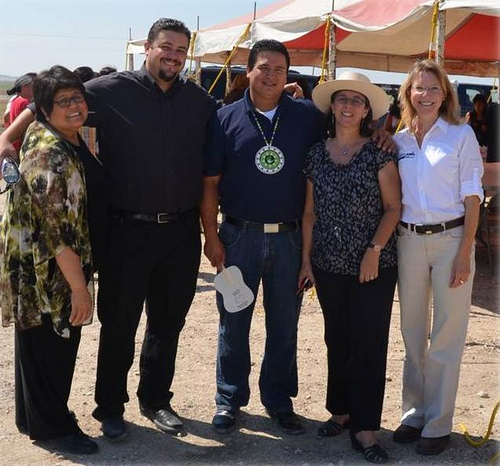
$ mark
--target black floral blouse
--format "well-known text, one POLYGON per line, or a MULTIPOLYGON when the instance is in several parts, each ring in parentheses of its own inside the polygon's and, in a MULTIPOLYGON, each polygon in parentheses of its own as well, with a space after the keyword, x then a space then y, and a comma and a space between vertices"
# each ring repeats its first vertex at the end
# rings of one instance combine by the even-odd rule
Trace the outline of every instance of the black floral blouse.
MULTIPOLYGON (((378 180, 378 171, 391 161, 397 161, 396 156, 378 149, 372 141, 368 142, 354 155, 349 163, 345 165, 333 163, 327 151, 324 140, 311 148, 307 157, 304 170, 306 177, 313 183, 314 203, 316 218, 313 231, 312 264, 323 270, 339 274, 358 275, 362 258, 376 230, 384 212, 378 180)), ((379 264, 381 268, 397 265, 396 243, 393 235, 381 253, 379 264)))

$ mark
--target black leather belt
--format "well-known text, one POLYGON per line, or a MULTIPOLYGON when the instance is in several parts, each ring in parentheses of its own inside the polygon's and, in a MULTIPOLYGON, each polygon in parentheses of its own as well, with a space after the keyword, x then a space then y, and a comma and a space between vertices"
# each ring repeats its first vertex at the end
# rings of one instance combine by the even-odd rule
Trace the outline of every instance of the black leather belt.
POLYGON ((226 216, 224 220, 228 223, 242 228, 248 231, 252 231, 268 233, 278 233, 282 232, 295 231, 299 230, 301 225, 301 221, 299 220, 289 222, 271 223, 265 223, 253 222, 226 216))
POLYGON ((400 225, 418 234, 431 234, 438 233, 455 228, 464 224, 465 217, 461 217, 456 219, 446 222, 435 224, 430 224, 426 225, 422 224, 413 224, 400 221, 400 225))
POLYGON ((142 223, 165 224, 178 220, 191 212, 194 212, 195 208, 184 212, 176 213, 159 213, 155 214, 132 212, 112 209, 111 214, 113 218, 122 220, 127 221, 133 223, 142 223))

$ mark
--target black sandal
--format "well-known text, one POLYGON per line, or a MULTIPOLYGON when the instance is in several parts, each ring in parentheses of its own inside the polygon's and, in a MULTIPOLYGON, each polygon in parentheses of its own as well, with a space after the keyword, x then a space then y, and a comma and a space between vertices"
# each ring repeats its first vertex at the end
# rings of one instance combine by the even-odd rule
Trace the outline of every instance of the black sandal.
POLYGON ((363 453, 366 460, 372 463, 380 464, 388 462, 388 455, 386 451, 377 443, 366 448, 364 448, 355 436, 355 435, 351 430, 350 435, 351 443, 354 450, 358 451, 363 453))
POLYGON ((341 434, 344 429, 348 428, 349 424, 349 419, 344 422, 344 424, 339 423, 330 418, 318 428, 318 435, 321 437, 331 437, 336 436, 341 434))

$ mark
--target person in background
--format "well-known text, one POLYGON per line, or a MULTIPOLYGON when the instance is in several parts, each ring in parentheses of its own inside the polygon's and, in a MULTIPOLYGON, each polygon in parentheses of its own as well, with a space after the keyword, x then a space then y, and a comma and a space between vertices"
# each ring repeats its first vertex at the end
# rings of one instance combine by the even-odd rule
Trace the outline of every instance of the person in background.
POLYGON ((397 277, 397 263, 395 229, 400 217, 400 185, 395 155, 378 148, 371 139, 373 118, 378 118, 387 111, 389 101, 385 92, 360 73, 347 72, 316 87, 312 94, 313 103, 327 115, 329 138, 313 146, 307 156, 304 171, 307 178, 307 192, 302 224, 303 240, 302 265, 298 280, 299 285, 306 279, 315 284, 325 323, 324 337, 327 346, 328 364, 328 381, 326 407, 332 416, 317 430, 320 436, 329 437, 338 435, 348 427, 353 448, 362 452, 367 462, 384 463, 389 457, 377 440, 377 432, 380 428, 384 395, 387 352, 391 313, 397 277))
POLYGON ((487 147, 487 153, 486 162, 490 163, 495 162, 500 162, 500 152, 499 148, 500 130, 500 106, 498 102, 492 102, 488 107, 486 114, 486 123, 488 130, 488 135, 486 143, 487 147))
POLYGON ((237 74, 232 80, 229 92, 224 96, 223 100, 223 104, 226 105, 234 102, 241 99, 243 97, 244 93, 247 88, 249 84, 246 74, 237 74))
POLYGON ((91 67, 87 66, 80 66, 75 69, 74 72, 82 81, 84 83, 91 80, 92 79, 96 78, 98 75, 91 67))
POLYGON ((384 129, 392 135, 394 135, 396 132, 401 119, 401 113, 398 100, 394 98, 394 100, 390 107, 389 106, 389 111, 384 122, 384 129))
POLYGON ((29 128, 20 153, 20 181, 10 191, 1 229, 0 298, 3 326, 15 323, 16 369, 16 424, 20 432, 28 434, 30 438, 69 453, 82 454, 96 453, 98 445, 81 431, 72 412, 67 407, 82 327, 92 317, 93 303, 87 287, 92 272, 91 247, 88 228, 87 201, 84 169, 77 152, 85 145, 77 132, 88 116, 82 83, 75 74, 60 66, 55 66, 43 72, 35 79, 34 96, 37 109, 36 120, 29 128))
POLYGON ((402 218, 398 227, 398 258, 399 280, 398 285, 401 313, 401 330, 405 346, 402 395, 402 420, 393 435, 394 442, 405 443, 417 441, 417 453, 424 455, 437 455, 444 451, 449 443, 459 379, 460 366, 466 338, 475 268, 474 241, 479 215, 479 206, 483 198, 481 182, 483 165, 476 137, 471 127, 459 121, 457 96, 443 67, 430 60, 422 60, 414 64, 400 90, 399 97, 405 129, 394 136, 399 149, 399 169, 402 185, 402 218), (430 300, 433 296, 433 310, 430 314, 430 300))
MULTIPOLYGON (((36 73, 27 73, 16 80, 14 84, 13 88, 6 90, 7 95, 15 95, 10 104, 8 115, 9 126, 15 120, 33 99, 33 81, 36 76, 36 73)), ((14 147, 18 153, 22 143, 22 138, 14 142, 14 147)))
POLYGON ((102 76, 109 75, 109 74, 117 72, 117 69, 114 67, 108 66, 102 67, 98 74, 100 76, 102 76))
POLYGON ((473 110, 466 113, 465 122, 471 126, 476 136, 478 142, 481 147, 487 145, 488 139, 488 128, 486 116, 487 110, 487 99, 483 94, 479 93, 473 97, 473 110))

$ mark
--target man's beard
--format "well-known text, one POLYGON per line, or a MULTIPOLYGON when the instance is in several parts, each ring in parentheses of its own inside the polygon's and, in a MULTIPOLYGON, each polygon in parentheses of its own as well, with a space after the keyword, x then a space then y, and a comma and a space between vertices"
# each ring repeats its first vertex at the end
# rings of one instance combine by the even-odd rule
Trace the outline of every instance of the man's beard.
POLYGON ((171 83, 172 82, 178 77, 179 73, 177 72, 172 72, 168 73, 164 70, 160 69, 158 73, 158 78, 167 83, 171 83))

